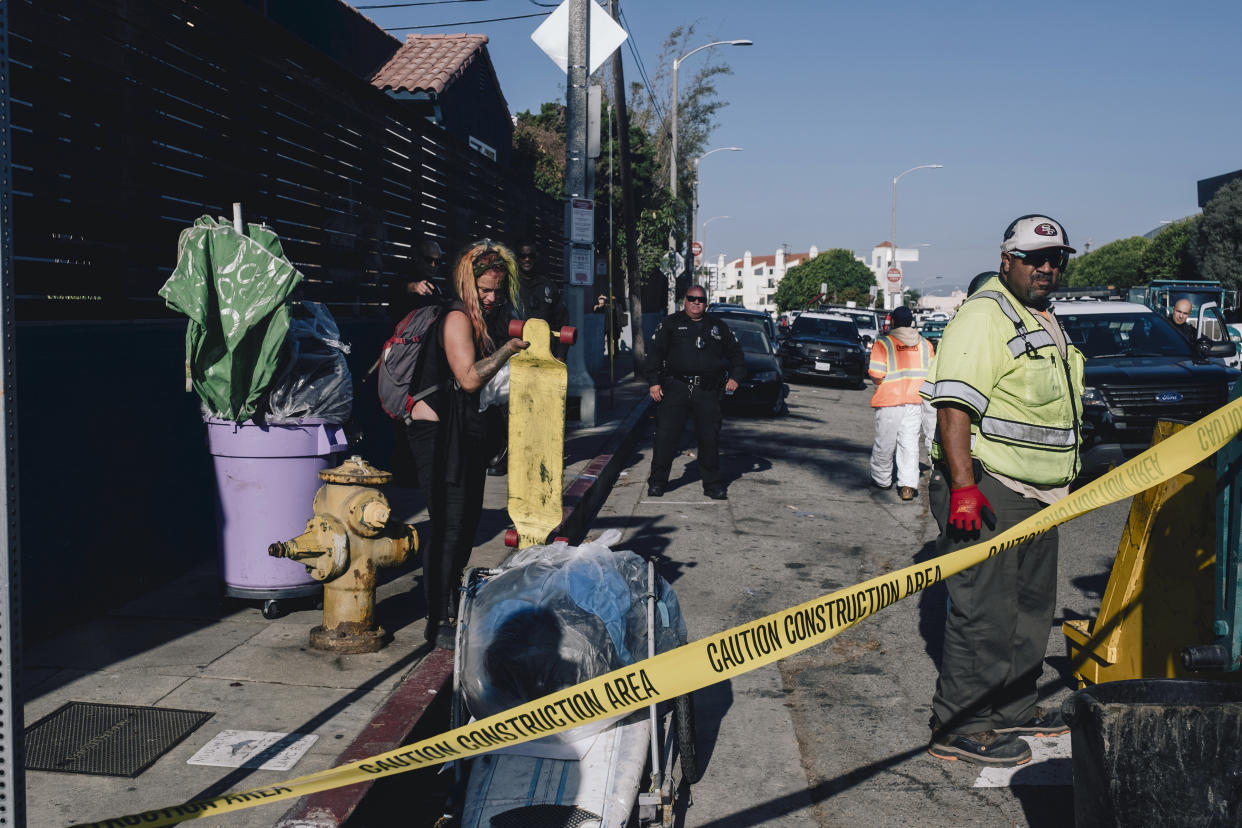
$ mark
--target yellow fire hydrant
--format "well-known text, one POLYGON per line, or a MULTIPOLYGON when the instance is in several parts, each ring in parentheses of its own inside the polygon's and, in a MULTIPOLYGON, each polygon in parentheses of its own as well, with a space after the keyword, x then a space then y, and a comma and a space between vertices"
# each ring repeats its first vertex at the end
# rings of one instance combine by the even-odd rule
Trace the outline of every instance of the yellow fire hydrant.
POLYGON ((323 623, 310 631, 310 646, 337 653, 376 652, 384 646, 385 631, 374 620, 375 594, 378 568, 400 566, 411 552, 418 551, 418 537, 413 527, 390 519, 390 507, 383 493, 374 487, 390 483, 393 474, 375 468, 355 454, 336 467, 318 472, 324 483, 313 497, 313 514, 304 533, 292 540, 270 544, 268 555, 302 561, 313 578, 324 583, 323 623))

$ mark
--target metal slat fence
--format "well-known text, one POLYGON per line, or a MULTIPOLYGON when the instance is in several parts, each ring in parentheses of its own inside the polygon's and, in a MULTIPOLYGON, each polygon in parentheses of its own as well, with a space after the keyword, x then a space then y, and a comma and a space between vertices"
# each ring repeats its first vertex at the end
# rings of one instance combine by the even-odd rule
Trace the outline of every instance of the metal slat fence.
POLYGON ((421 238, 434 238, 449 252, 483 235, 512 244, 527 237, 542 245, 549 268, 560 268, 563 215, 560 203, 520 182, 489 160, 237 0, 143 0, 14 0, 9 4, 13 129, 14 262, 19 319, 121 319, 169 316, 156 292, 175 264, 177 234, 201 214, 229 216, 232 201, 243 202, 246 221, 267 223, 281 235, 286 252, 307 278, 305 293, 347 315, 377 313, 390 281, 409 272, 410 251, 421 238))

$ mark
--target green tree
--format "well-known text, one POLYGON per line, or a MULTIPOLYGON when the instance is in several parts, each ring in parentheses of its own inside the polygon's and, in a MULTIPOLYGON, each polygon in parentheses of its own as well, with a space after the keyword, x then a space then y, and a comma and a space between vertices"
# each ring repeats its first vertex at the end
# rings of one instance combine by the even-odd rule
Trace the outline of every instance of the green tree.
POLYGON ((1198 216, 1171 223, 1158 232, 1141 256, 1136 284, 1144 284, 1154 279, 1197 279, 1197 270, 1189 251, 1189 241, 1194 232, 1198 216))
POLYGON ((852 251, 838 248, 826 251, 814 258, 801 263, 789 269, 781 280, 774 295, 774 301, 781 312, 793 309, 803 309, 810 305, 820 293, 821 285, 827 283, 827 300, 836 303, 855 301, 864 307, 870 304, 870 288, 875 284, 873 274, 866 266, 855 258, 852 251))
POLYGON ((1114 286, 1124 288, 1132 285, 1145 283, 1139 274, 1140 261, 1152 240, 1139 236, 1133 236, 1109 243, 1089 252, 1071 259, 1064 274, 1066 284, 1072 287, 1095 286, 1114 286))
POLYGON ((1218 280, 1231 289, 1242 287, 1242 269, 1239 264, 1242 259, 1242 179, 1236 179, 1221 187, 1204 209, 1203 214, 1196 223, 1188 246, 1200 278, 1218 280))
POLYGON ((542 104, 538 115, 525 110, 517 115, 513 134, 514 166, 519 175, 529 181, 538 189, 559 200, 564 194, 566 107, 561 103, 547 102, 542 104))

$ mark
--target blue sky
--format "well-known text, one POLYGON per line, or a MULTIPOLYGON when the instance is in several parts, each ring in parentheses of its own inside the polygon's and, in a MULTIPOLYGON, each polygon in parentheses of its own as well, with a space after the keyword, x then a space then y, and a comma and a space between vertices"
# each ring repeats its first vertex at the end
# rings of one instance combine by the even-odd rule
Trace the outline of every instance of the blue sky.
MULTIPOLYGON (((1087 240, 1095 247, 1197 212, 1196 180, 1242 168, 1242 97, 1237 52, 1242 33, 1242 3, 1204 0, 1107 2, 768 2, 727 0, 623 0, 622 7, 649 75, 655 74, 664 38, 676 25, 697 24, 697 45, 719 39, 750 38, 755 46, 716 48, 735 71, 717 84, 726 106, 708 147, 737 145, 745 152, 718 153, 702 163, 699 216, 731 215, 707 228, 706 255, 769 254, 784 243, 795 251, 844 247, 864 256, 889 236, 892 177, 917 164, 943 163, 944 169, 920 170, 900 179, 897 203, 898 246, 923 245, 920 262, 906 266, 906 286, 964 286, 975 273, 997 267, 1001 231, 1024 212, 1044 212, 1061 221, 1079 252, 1087 240)), ((485 33, 503 90, 513 113, 565 98, 565 76, 528 38, 541 18, 420 31, 485 33)), ((542 12, 532 0, 490 0, 363 12, 382 27, 427 25, 542 12)), ((627 82, 638 79, 631 54, 623 45, 627 82)), ((706 51, 682 64, 688 74, 706 51)))

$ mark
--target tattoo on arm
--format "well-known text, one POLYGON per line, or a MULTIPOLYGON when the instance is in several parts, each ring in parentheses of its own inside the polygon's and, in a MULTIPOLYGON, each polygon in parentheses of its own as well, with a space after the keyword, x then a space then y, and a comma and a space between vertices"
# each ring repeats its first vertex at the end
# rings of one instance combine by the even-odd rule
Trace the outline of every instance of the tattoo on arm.
POLYGON ((506 343, 490 355, 485 357, 474 363, 473 370, 480 380, 485 384, 498 372, 513 354, 506 343))

